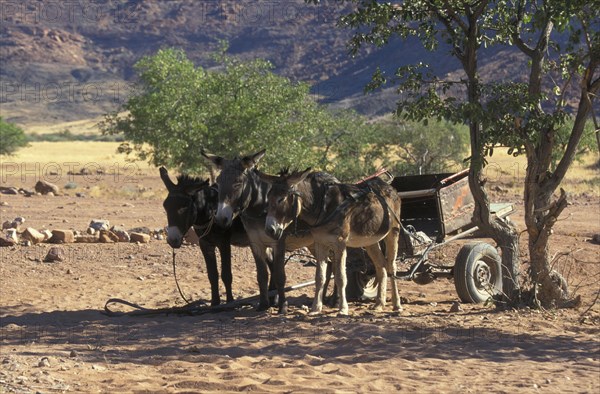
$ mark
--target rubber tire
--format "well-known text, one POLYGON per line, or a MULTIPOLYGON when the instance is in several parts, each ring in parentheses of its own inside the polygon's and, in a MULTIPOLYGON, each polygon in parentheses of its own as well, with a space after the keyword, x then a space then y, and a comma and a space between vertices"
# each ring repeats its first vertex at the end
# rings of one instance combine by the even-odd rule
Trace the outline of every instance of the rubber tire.
POLYGON ((371 275, 358 271, 349 271, 347 274, 346 296, 349 301, 367 300, 371 300, 376 298, 378 289, 378 286, 375 275, 371 275))
POLYGON ((473 242, 464 245, 456 257, 454 269, 454 281, 457 293, 462 302, 467 303, 482 303, 487 301, 491 297, 502 291, 502 270, 501 259, 496 249, 492 246, 484 242, 473 242), (489 281, 494 290, 484 289, 476 279, 478 270, 483 274, 489 276, 489 281))

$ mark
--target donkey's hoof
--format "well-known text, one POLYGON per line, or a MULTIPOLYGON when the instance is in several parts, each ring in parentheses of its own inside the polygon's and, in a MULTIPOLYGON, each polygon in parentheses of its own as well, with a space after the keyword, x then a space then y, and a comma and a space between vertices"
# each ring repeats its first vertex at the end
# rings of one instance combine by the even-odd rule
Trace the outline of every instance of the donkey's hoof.
POLYGON ((321 313, 321 308, 313 308, 308 314, 308 316, 319 316, 321 313))
POLYGON ((349 313, 348 309, 343 309, 339 310, 337 315, 341 317, 344 317, 349 315, 349 313))
POLYGON ((395 305, 393 309, 393 311, 397 312, 401 312, 403 311, 403 307, 400 305, 395 305))
POLYGON ((278 310, 278 314, 280 315, 284 315, 287 314, 288 310, 288 306, 287 302, 283 304, 285 305, 280 305, 278 310))

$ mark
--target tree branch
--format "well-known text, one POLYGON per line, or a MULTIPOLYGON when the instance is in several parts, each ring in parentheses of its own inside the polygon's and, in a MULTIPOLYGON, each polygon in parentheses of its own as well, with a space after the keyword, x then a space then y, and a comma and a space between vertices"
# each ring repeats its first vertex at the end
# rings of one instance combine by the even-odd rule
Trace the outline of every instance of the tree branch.
POLYGON ((579 102, 578 109, 571 134, 565 152, 558 164, 551 179, 551 186, 554 190, 561 182, 574 159, 578 145, 581 139, 588 114, 591 110, 592 106, 592 100, 600 89, 600 77, 592 82, 594 74, 598 66, 596 59, 591 59, 589 64, 584 73, 581 83, 582 90, 579 102))

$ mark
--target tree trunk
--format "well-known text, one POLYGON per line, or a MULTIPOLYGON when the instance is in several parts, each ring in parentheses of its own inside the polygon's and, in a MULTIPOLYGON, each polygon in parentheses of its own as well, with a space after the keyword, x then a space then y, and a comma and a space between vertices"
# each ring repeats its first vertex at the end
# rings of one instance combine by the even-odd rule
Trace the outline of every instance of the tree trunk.
MULTIPOLYGON (((502 264, 503 288, 502 301, 508 304, 513 304, 517 300, 519 292, 519 238, 514 225, 501 219, 492 217, 490 210, 488 197, 484 188, 485 182, 482 178, 484 141, 482 139, 480 123, 476 115, 469 120, 471 155, 469 174, 469 185, 475 201, 475 207, 473 215, 473 221, 482 231, 494 239, 501 251, 502 264)), ((481 105, 479 78, 477 72, 478 29, 475 14, 470 14, 468 37, 461 60, 468 79, 468 102, 477 107, 481 105)))

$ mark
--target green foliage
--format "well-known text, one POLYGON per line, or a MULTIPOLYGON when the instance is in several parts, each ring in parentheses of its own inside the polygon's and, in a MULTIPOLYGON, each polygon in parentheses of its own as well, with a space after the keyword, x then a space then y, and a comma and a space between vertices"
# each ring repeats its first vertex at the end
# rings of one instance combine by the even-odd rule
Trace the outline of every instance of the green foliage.
POLYGON ((222 51, 214 56, 217 66, 216 70, 206 70, 193 64, 181 50, 165 49, 142 59, 134 66, 139 76, 139 90, 124 106, 121 112, 108 115, 100 126, 104 133, 111 134, 122 133, 127 141, 119 149, 126 153, 136 153, 139 158, 149 160, 156 165, 165 165, 186 172, 199 172, 207 165, 200 155, 201 148, 227 157, 250 153, 266 148, 268 153, 264 161, 264 169, 273 171, 285 166, 305 167, 314 165, 320 159, 320 152, 313 147, 320 145, 335 121, 330 114, 318 105, 309 94, 309 87, 305 84, 292 82, 271 72, 272 66, 265 60, 242 61, 228 56, 222 51))
POLYGON ((468 131, 466 127, 443 121, 415 122, 389 117, 373 122, 368 122, 363 118, 350 112, 336 114, 338 129, 334 129, 327 139, 321 167, 334 174, 342 181, 353 182, 375 171, 383 166, 396 176, 444 172, 461 166, 468 146, 468 131))
POLYGON ((27 137, 22 129, 14 124, 6 122, 0 116, 0 155, 10 155, 16 152, 19 148, 24 147, 28 145, 28 141, 27 137))
POLYGON ((381 123, 381 128, 385 141, 384 149, 387 155, 381 156, 387 158, 388 163, 386 167, 396 175, 430 174, 455 170, 462 165, 466 155, 469 138, 468 128, 463 125, 458 125, 445 121, 432 120, 426 122, 413 122, 396 119, 387 120, 381 123))
MULTIPOLYGON (((573 126, 574 121, 571 117, 555 131, 555 143, 556 149, 553 150, 552 155, 552 170, 554 170, 562 157, 567 147, 573 126)), ((579 163, 583 162, 584 156, 589 153, 595 153, 597 156, 600 148, 597 142, 593 123, 588 122, 585 127, 581 140, 579 143, 575 158, 579 163)))
POLYGON ((403 98, 398 102, 397 115, 406 120, 445 119, 453 123, 467 123, 481 128, 472 142, 475 149, 482 154, 491 154, 495 146, 508 146, 513 154, 521 154, 527 145, 533 150, 543 139, 554 138, 557 142, 552 150, 555 162, 566 147, 559 142, 578 129, 578 124, 569 133, 565 126, 572 108, 568 107, 567 93, 582 76, 587 62, 598 64, 600 57, 600 4, 596 1, 575 0, 566 2, 562 0, 487 0, 475 2, 452 0, 377 2, 366 0, 355 0, 353 10, 339 20, 339 25, 355 31, 349 45, 352 53, 358 52, 364 45, 385 46, 393 37, 418 39, 426 50, 439 51, 443 43, 449 50, 449 55, 460 61, 468 78, 463 80, 447 80, 441 77, 425 63, 411 64, 399 67, 391 77, 378 68, 366 90, 376 89, 388 84, 396 85, 403 98), (481 80, 477 73, 477 53, 482 46, 486 47, 494 45, 515 46, 532 59, 532 76, 527 84, 510 81, 495 82, 481 80))

